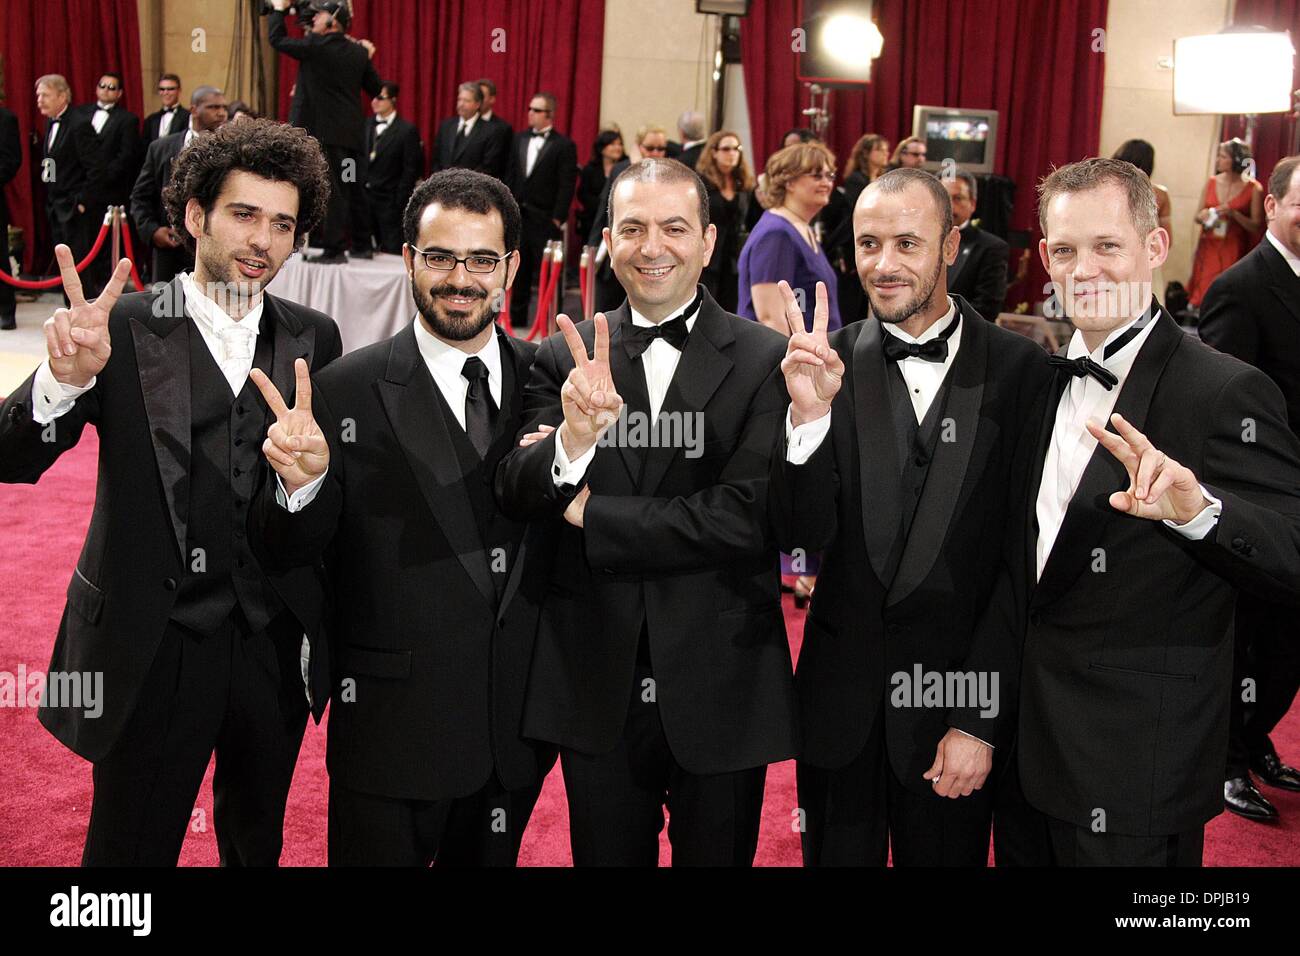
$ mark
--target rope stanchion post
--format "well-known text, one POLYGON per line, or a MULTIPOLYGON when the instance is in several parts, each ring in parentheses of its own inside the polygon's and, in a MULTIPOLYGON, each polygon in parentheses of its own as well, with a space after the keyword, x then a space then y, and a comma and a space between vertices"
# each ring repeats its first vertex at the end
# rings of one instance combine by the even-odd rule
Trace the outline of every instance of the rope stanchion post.
POLYGON ((589 269, 591 254, 590 247, 584 246, 579 259, 579 290, 583 320, 591 318, 588 301, 589 269))
POLYGON ((547 320, 544 335, 549 336, 559 329, 555 320, 561 310, 563 302, 564 281, 565 247, 561 241, 557 241, 554 253, 554 261, 550 293, 548 300, 547 320))

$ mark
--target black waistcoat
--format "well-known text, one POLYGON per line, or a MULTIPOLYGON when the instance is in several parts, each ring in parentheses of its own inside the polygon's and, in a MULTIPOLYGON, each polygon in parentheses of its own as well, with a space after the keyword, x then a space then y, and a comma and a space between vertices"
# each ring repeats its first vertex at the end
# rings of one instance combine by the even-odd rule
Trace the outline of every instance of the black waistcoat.
MULTIPOLYGON (((246 529, 248 507, 256 488, 262 464, 261 447, 267 424, 257 390, 250 378, 236 397, 197 327, 190 319, 191 455, 186 576, 181 581, 171 619, 200 633, 213 633, 238 605, 254 632, 264 630, 284 605, 264 577, 248 544, 246 529)), ((264 312, 254 352, 254 365, 270 375, 273 359, 274 328, 271 318, 264 312)))

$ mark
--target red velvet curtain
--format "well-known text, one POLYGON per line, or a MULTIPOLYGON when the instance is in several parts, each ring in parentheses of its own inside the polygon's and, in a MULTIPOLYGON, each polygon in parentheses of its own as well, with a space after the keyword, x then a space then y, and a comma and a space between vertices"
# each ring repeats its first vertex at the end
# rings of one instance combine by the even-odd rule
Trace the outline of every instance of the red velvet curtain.
MULTIPOLYGON (((518 130, 526 124, 526 107, 532 94, 546 90, 557 95, 556 128, 575 140, 581 162, 585 160, 599 127, 605 0, 356 0, 351 36, 370 39, 376 45, 375 66, 382 79, 400 83, 399 113, 417 124, 428 151, 439 122, 453 115, 457 84, 482 77, 494 79, 499 91, 494 111, 518 130)), ((286 56, 279 57, 279 118, 287 120, 290 90, 297 74, 297 62, 286 56)))
MULTIPOLYGON (((852 144, 865 132, 881 133, 893 143, 910 134, 914 104, 996 109, 1001 113, 994 171, 1016 182, 1012 228, 1037 231, 1035 183, 1053 167, 1098 154, 1105 56, 1093 48, 1103 42, 1109 0, 875 0, 874 18, 885 40, 882 54, 874 66, 872 83, 862 90, 836 90, 831 97, 828 139, 842 170, 852 144)), ((769 0, 753 5, 741 28, 741 45, 754 153, 759 170, 787 128, 808 125, 799 112, 808 105, 808 95, 797 78, 797 55, 792 50, 791 31, 799 26, 798 0, 769 0)), ((1045 277, 1035 251, 1023 289, 1009 290, 1007 303, 1042 300, 1045 277)))
POLYGON ((44 194, 39 178, 40 160, 39 137, 43 134, 45 121, 36 109, 34 83, 39 76, 52 73, 64 74, 72 88, 72 104, 94 102, 98 78, 104 70, 123 74, 126 86, 123 103, 140 117, 144 101, 141 77, 141 57, 137 0, 10 0, 4 3, 0 24, 0 51, 3 55, 5 105, 17 115, 24 154, 24 166, 4 191, 12 223, 23 228, 26 239, 25 270, 43 269, 52 257, 43 210, 44 194))
MULTIPOLYGON (((1253 153, 1256 163, 1256 178, 1266 186, 1273 169, 1278 161, 1292 153, 1297 120, 1294 112, 1259 115, 1253 139, 1253 153)), ((1235 25, 1260 25, 1279 31, 1289 30, 1294 44, 1300 44, 1300 0, 1237 0, 1234 18, 1235 25)), ((1246 124, 1244 118, 1239 116, 1229 116, 1224 119, 1223 135, 1225 139, 1235 136, 1245 137, 1246 124)), ((1300 58, 1297 58, 1292 90, 1300 88, 1300 58)))

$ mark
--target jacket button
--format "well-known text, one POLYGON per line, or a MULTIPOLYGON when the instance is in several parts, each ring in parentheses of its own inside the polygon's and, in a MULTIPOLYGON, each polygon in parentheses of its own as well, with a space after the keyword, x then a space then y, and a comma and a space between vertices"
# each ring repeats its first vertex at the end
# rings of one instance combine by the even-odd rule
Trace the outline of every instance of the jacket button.
POLYGON ((887 634, 899 634, 903 630, 902 626, 896 623, 889 623, 886 628, 887 634))
POLYGON ((243 444, 243 438, 236 438, 233 443, 237 447, 243 444))
POLYGON ((501 618, 497 623, 499 629, 505 629, 506 625, 506 619, 501 618))
POLYGON ((177 587, 177 583, 175 579, 170 577, 163 580, 163 584, 164 588, 169 591, 174 591, 177 587))
POLYGON ((1245 545, 1244 539, 1238 536, 1234 538, 1231 543, 1233 548, 1234 549, 1239 551, 1243 549, 1245 545))

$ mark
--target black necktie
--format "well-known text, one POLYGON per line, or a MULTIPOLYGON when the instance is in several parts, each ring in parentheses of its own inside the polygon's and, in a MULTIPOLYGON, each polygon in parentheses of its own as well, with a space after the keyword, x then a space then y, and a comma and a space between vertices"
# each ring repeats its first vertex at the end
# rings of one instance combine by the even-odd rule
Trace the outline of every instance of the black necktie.
POLYGON ((457 134, 457 139, 462 142, 467 139, 468 133, 467 134, 468 127, 467 123, 462 122, 457 134))
POLYGON ((686 321, 698 311, 703 295, 698 291, 695 299, 679 315, 649 327, 628 324, 626 348, 630 359, 635 359, 646 351, 656 339, 661 338, 680 351, 684 349, 690 333, 686 321))
POLYGON ((958 327, 961 315, 958 310, 953 320, 937 337, 924 343, 907 342, 895 335, 888 333, 883 334, 883 350, 886 361, 897 362, 907 358, 919 358, 929 362, 942 363, 947 360, 949 348, 949 339, 958 327))
POLYGON ((465 361, 461 374, 469 382, 465 404, 465 423, 467 435, 481 458, 485 457, 492 443, 498 410, 491 397, 488 382, 488 368, 477 356, 470 356, 465 361))

